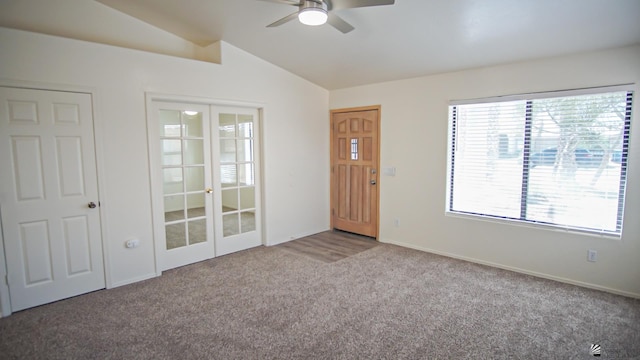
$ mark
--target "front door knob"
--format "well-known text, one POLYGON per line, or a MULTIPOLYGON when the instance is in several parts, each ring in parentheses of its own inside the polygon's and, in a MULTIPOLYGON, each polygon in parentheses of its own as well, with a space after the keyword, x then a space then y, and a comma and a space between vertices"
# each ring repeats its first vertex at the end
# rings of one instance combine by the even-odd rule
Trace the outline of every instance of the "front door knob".
POLYGON ((88 207, 92 209, 96 208, 96 204, 94 202, 90 202, 88 205, 88 207))
POLYGON ((370 184, 372 185, 376 185, 376 180, 374 179, 372 180, 370 180, 370 184))

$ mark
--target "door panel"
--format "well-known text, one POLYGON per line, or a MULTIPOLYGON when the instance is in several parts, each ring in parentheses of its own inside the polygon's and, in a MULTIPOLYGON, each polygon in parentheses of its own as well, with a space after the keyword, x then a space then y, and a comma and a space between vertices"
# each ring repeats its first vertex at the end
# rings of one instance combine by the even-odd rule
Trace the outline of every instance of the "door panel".
POLYGON ((12 312, 92 291, 105 287, 99 208, 89 208, 89 202, 98 203, 98 198, 91 98, 90 94, 7 88, 0 88, 0 168, 8 170, 0 173, 0 195, 6 259, 12 312))
POLYGON ((377 237, 378 192, 377 185, 378 151, 378 138, 379 109, 376 107, 350 110, 332 110, 332 117, 332 218, 332 227, 338 229, 352 232, 368 236, 377 237))
POLYGON ((24 270, 26 281, 25 286, 31 286, 38 283, 53 281, 53 271, 51 261, 52 256, 48 231, 49 226, 47 221, 34 221, 36 222, 23 223, 19 224, 20 228, 20 232, 21 252, 17 255, 24 258, 24 270))
POLYGON ((82 158, 81 137, 60 137, 56 139, 57 154, 56 159, 59 167, 58 172, 61 197, 76 196, 84 194, 84 184, 82 164, 82 158))
POLYGON ((41 155, 41 145, 39 137, 25 136, 11 136, 13 161, 12 162, 14 169, 13 173, 16 186, 17 198, 19 202, 31 200, 44 200, 44 190, 43 167, 41 155))
POLYGON ((88 235, 88 220, 86 216, 73 216, 62 219, 63 225, 63 231, 67 253, 67 275, 75 275, 91 271, 90 246, 88 235))

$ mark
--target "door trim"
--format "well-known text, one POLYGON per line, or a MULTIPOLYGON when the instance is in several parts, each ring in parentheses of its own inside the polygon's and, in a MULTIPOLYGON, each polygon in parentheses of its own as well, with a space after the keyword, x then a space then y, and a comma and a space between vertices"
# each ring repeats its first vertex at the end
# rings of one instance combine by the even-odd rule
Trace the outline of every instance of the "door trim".
MULTIPOLYGON (((104 210, 102 211, 107 197, 105 191, 104 180, 102 176, 105 172, 103 132, 99 114, 99 105, 100 91, 96 88, 92 87, 43 82, 11 79, 7 78, 0 78, 0 87, 37 90, 82 93, 90 95, 92 112, 95 162, 98 197, 98 201, 102 203, 99 209, 99 216, 101 227, 100 232, 105 282, 105 288, 109 289, 114 287, 111 277, 110 253, 106 239, 108 239, 108 221, 104 210)), ((3 231, 0 222, 0 313, 1 317, 6 317, 12 314, 10 303, 10 292, 6 279, 7 273, 6 260, 4 250, 4 242, 3 231)))
MULTIPOLYGON (((3 235, 2 222, 0 221, 0 317, 5 317, 11 315, 11 306, 9 290, 7 282, 7 274, 4 249, 4 240, 3 235)), ((2 210, 0 207, 0 219, 2 218, 2 210)))
MULTIPOLYGON (((184 95, 180 95, 147 91, 145 94, 145 105, 147 132, 147 144, 149 164, 149 191, 151 192, 153 188, 153 173, 154 168, 153 161, 160 161, 157 155, 152 148, 152 143, 156 139, 151 139, 151 135, 149 128, 153 119, 152 111, 154 102, 164 102, 183 103, 201 105, 212 107, 219 106, 225 106, 251 108, 256 109, 258 114, 258 121, 260 122, 259 131, 257 135, 259 139, 259 154, 261 193, 260 201, 262 206, 261 217, 262 228, 260 236, 262 245, 266 245, 266 230, 265 213, 266 203, 264 187, 265 187, 264 148, 263 134, 266 104, 257 102, 230 100, 184 95)), ((154 263, 156 271, 156 276, 161 276, 162 272, 159 261, 159 253, 156 235, 156 226, 159 226, 154 219, 153 213, 158 212, 163 213, 163 205, 154 200, 153 194, 150 193, 151 199, 152 224, 154 247, 154 263)), ((213 257, 217 256, 215 252, 213 257)))
MULTIPOLYGON (((378 133, 376 146, 377 148, 376 160, 375 164, 378 174, 380 174, 380 156, 381 122, 381 105, 372 105, 368 106, 356 107, 349 108, 331 109, 330 112, 330 165, 329 169, 330 177, 330 226, 331 230, 334 230, 334 219, 333 212, 335 211, 334 196, 334 191, 336 191, 335 177, 332 170, 334 165, 334 145, 333 134, 334 128, 333 120, 334 114, 351 112, 377 110, 377 125, 378 133)), ((380 183, 381 177, 377 176, 377 185, 375 188, 377 201, 375 205, 376 209, 377 222, 375 232, 375 238, 379 238, 380 220, 380 183)))

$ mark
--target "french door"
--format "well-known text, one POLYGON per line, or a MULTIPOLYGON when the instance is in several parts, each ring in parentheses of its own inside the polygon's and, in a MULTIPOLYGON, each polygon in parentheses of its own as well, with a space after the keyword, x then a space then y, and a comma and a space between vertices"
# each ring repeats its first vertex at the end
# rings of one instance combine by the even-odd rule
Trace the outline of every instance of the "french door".
POLYGON ((209 107, 204 105, 172 103, 168 102, 154 102, 152 111, 155 116, 149 129, 155 139, 151 159, 153 167, 152 184, 154 203, 158 205, 154 214, 154 225, 159 269, 165 270, 181 266, 213 257, 213 222, 211 221, 212 207, 211 203, 212 189, 210 158, 209 117, 209 107))
POLYGON ((148 125, 152 176, 152 189, 154 205, 154 233, 159 271, 162 271, 252 247, 261 245, 260 203, 258 149, 258 114, 256 109, 218 107, 207 104, 194 104, 174 102, 153 101, 148 125))
POLYGON ((91 94, 0 87, 0 195, 1 216, 11 305, 12 312, 104 288, 105 282, 100 224, 97 175, 93 127, 91 94))
POLYGON ((259 126, 257 109, 247 108, 214 107, 212 121, 215 125, 212 129, 212 138, 218 146, 212 149, 216 179, 216 197, 214 201, 216 212, 216 255, 219 256, 257 246, 262 245, 261 230, 259 172, 260 168, 257 154, 259 149, 258 124, 259 126))

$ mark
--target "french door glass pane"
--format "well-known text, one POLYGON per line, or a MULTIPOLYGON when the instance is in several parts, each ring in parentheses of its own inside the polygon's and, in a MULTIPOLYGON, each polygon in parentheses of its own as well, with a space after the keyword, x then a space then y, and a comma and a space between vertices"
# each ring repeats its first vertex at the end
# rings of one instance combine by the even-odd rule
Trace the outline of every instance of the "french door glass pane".
POLYGON ((239 234, 239 223, 238 219, 239 213, 233 213, 231 214, 227 214, 223 215, 223 236, 225 237, 239 234))
POLYGON ((238 174, 239 180, 241 185, 254 185, 255 183, 254 173, 253 168, 254 164, 252 163, 247 163, 243 164, 239 164, 238 167, 238 174))
POLYGON ((221 185, 223 188, 237 186, 237 180, 236 165, 234 164, 231 165, 227 164, 222 164, 221 167, 221 185))
POLYGON ((234 138, 236 135, 236 118, 235 114, 220 114, 219 119, 219 130, 220 138, 227 138, 229 137, 234 138))
POLYGON ((163 139, 161 143, 163 153, 162 156, 162 165, 182 165, 182 154, 181 141, 178 139, 163 139))
POLYGON ((190 221, 187 223, 189 238, 189 244, 194 244, 199 243, 206 242, 207 237, 206 230, 206 219, 201 219, 199 220, 190 221))
POLYGON ((167 250, 182 247, 187 245, 186 243, 185 222, 179 222, 181 223, 167 225, 165 226, 166 242, 166 246, 167 250))
POLYGON ((234 139, 220 139, 220 163, 227 163, 231 162, 232 163, 236 161, 236 144, 234 139))
POLYGON ((187 195, 187 217, 192 218, 205 216, 205 193, 198 193, 196 194, 191 194, 187 195))
POLYGON ((255 187, 251 186, 252 187, 246 187, 240 188, 240 209, 246 209, 255 208, 255 187))
POLYGON ((194 115, 185 114, 184 119, 185 136, 190 137, 199 137, 199 138, 203 137, 202 115, 203 114, 199 112, 194 115))
POLYGON ((204 160, 203 141, 201 138, 196 140, 184 140, 184 163, 187 165, 204 164, 204 160))
POLYGON ((238 137, 242 137, 247 138, 253 137, 253 116, 249 115, 239 115, 238 118, 238 131, 239 129, 238 137))
POLYGON ((179 220, 184 219, 184 195, 173 195, 171 196, 165 196, 164 200, 165 222, 170 222, 179 220))
POLYGON ((227 189, 223 190, 221 198, 222 202, 222 211, 225 212, 235 211, 238 210, 238 188, 234 189, 227 189))
POLYGON ((163 184, 164 194, 174 194, 179 193, 183 191, 183 179, 182 168, 164 168, 163 171, 163 178, 164 182, 163 184))
POLYGON ((171 110, 163 110, 159 112, 160 128, 161 128, 160 135, 162 137, 181 137, 181 125, 180 120, 181 116, 179 111, 171 110))
POLYGON ((184 167, 185 175, 186 187, 186 191, 190 192, 197 191, 204 191, 204 167, 198 166, 200 167, 184 167))
POLYGON ((237 159, 238 162, 253 162, 253 139, 248 139, 246 140, 238 140, 237 143, 238 144, 237 149, 238 156, 237 159))
POLYGON ((252 211, 246 211, 240 213, 241 217, 241 232, 244 233, 256 230, 255 225, 255 213, 252 211))

